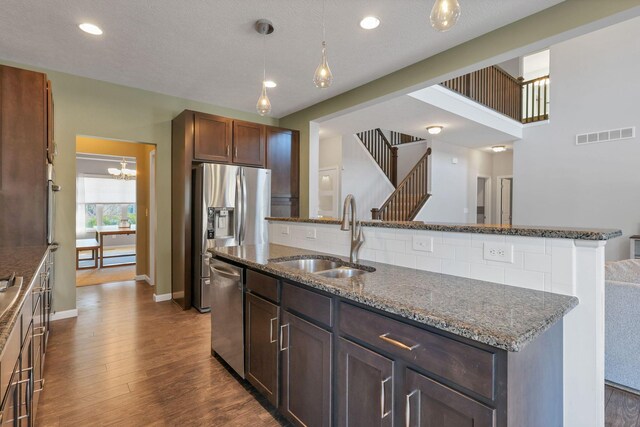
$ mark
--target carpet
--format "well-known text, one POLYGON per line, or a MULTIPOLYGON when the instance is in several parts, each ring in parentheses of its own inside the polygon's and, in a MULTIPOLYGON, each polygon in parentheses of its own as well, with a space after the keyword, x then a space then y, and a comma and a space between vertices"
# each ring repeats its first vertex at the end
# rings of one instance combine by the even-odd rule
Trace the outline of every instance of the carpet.
POLYGON ((80 270, 76 272, 76 286, 78 287, 94 285, 115 282, 127 281, 135 279, 135 265, 129 265, 131 266, 114 267, 99 269, 80 270))

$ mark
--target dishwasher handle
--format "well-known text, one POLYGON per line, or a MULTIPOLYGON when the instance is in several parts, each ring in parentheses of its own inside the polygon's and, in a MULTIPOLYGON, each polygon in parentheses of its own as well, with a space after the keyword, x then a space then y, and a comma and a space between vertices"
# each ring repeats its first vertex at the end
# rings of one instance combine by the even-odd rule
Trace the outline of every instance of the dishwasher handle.
POLYGON ((214 273, 219 275, 223 277, 235 280, 239 280, 241 277, 241 275, 235 272, 222 270, 218 268, 212 266, 211 269, 214 273))

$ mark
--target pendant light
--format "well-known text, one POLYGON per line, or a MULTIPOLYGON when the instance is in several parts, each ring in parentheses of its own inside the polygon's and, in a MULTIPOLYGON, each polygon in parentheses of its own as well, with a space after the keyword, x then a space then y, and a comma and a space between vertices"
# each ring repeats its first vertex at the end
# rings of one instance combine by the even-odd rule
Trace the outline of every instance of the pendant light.
POLYGON ((325 0, 323 0, 322 17, 322 31, 323 35, 322 48, 322 54, 321 61, 316 70, 314 76, 313 81, 316 87, 321 88, 328 88, 332 84, 333 76, 330 69, 328 64, 326 51, 325 22, 325 0))
POLYGON ((431 26, 438 31, 443 32, 447 31, 456 24, 461 12, 460 6, 457 0, 436 0, 430 15, 431 26))
POLYGON ((274 28, 270 20, 262 19, 256 21, 255 28, 257 32, 263 35, 263 75, 261 93, 256 105, 257 112, 262 116, 269 114, 271 110, 271 104, 267 94, 266 77, 266 36, 274 31, 274 28))

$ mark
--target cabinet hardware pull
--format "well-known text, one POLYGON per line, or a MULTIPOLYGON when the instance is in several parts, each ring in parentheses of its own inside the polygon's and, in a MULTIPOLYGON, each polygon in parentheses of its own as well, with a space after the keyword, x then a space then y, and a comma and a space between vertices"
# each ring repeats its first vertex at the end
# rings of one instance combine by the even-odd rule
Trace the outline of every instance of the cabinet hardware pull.
POLYGON ((385 388, 387 382, 391 381, 392 377, 389 377, 381 381, 381 419, 383 419, 391 413, 392 411, 391 409, 385 412, 386 395, 385 388))
POLYGON ((223 277, 232 279, 236 279, 240 278, 240 274, 238 274, 234 272, 225 271, 215 267, 212 267, 212 270, 217 274, 223 277))
POLYGON ((238 154, 238 150, 237 147, 238 146, 234 147, 234 156, 237 161, 238 154))
POLYGON ((27 378, 27 379, 17 381, 11 384, 11 386, 15 386, 30 382, 31 380, 31 378, 27 378))
POLYGON ((228 144, 226 147, 226 157, 229 157, 230 153, 230 147, 228 144))
POLYGON ((45 291, 45 287, 44 286, 40 286, 40 287, 35 288, 32 290, 32 294, 39 294, 44 292, 45 291))
POLYGON ((23 369, 19 372, 21 373, 24 373, 29 372, 33 370, 33 367, 29 367, 27 368, 23 369))
POLYGON ((273 322, 276 321, 277 321, 277 316, 276 318, 272 318, 270 321, 270 343, 275 343, 277 342, 277 338, 274 339, 273 328, 273 322))
POLYGON ((419 390, 415 390, 410 393, 406 395, 406 401, 405 426, 407 427, 411 427, 411 399, 415 394, 419 392, 419 390))
POLYGON ((280 351, 283 351, 288 350, 289 344, 289 324, 285 324, 280 327, 280 351), (285 327, 287 328, 287 347, 283 347, 284 337, 284 336, 283 332, 285 327))
POLYGON ((41 330, 39 331, 41 332, 37 332, 37 334, 35 330, 34 329, 33 337, 37 337, 42 336, 46 333, 46 328, 45 326, 41 326, 41 327, 36 328, 41 330))
POLYGON ((381 335, 378 337, 388 343, 407 351, 412 351, 418 347, 419 347, 419 343, 412 346, 410 346, 399 341, 395 339, 389 337, 390 333, 386 333, 381 335))
POLYGON ((38 388, 34 389, 34 393, 37 392, 41 392, 44 388, 45 380, 43 377, 42 379, 34 381, 34 385, 39 382, 40 384, 40 388, 38 388))

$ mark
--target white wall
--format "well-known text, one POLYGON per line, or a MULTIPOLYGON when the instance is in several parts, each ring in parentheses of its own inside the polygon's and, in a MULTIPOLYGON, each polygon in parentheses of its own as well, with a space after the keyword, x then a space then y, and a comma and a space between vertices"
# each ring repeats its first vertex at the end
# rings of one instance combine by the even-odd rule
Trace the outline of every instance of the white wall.
POLYGON ((403 180, 416 164, 419 159, 426 153, 428 146, 427 141, 415 143, 404 144, 398 145, 398 169, 397 178, 399 183, 403 180))
POLYGON ((320 140, 319 149, 319 169, 336 166, 342 167, 342 136, 338 136, 336 137, 328 138, 320 140))
POLYGON ((353 194, 357 202, 358 219, 371 219, 371 209, 380 207, 389 195, 393 192, 394 188, 362 143, 355 135, 343 135, 342 140, 342 162, 343 168, 341 185, 342 198, 349 194, 353 194))
POLYGON ((433 140, 431 144, 432 150, 430 167, 431 187, 431 197, 416 217, 415 221, 461 223, 476 223, 477 176, 492 177, 492 158, 490 153, 480 151, 433 140), (457 159, 457 164, 453 163, 453 158, 457 159))
POLYGON ((640 162, 640 142, 638 138, 614 142, 575 146, 575 134, 640 125, 640 85, 637 80, 640 73, 640 19, 637 18, 551 47, 551 61, 550 124, 526 127, 523 140, 514 144, 514 216, 519 224, 622 228, 624 236, 608 243, 606 247, 606 260, 629 258, 628 236, 640 232, 640 162))

